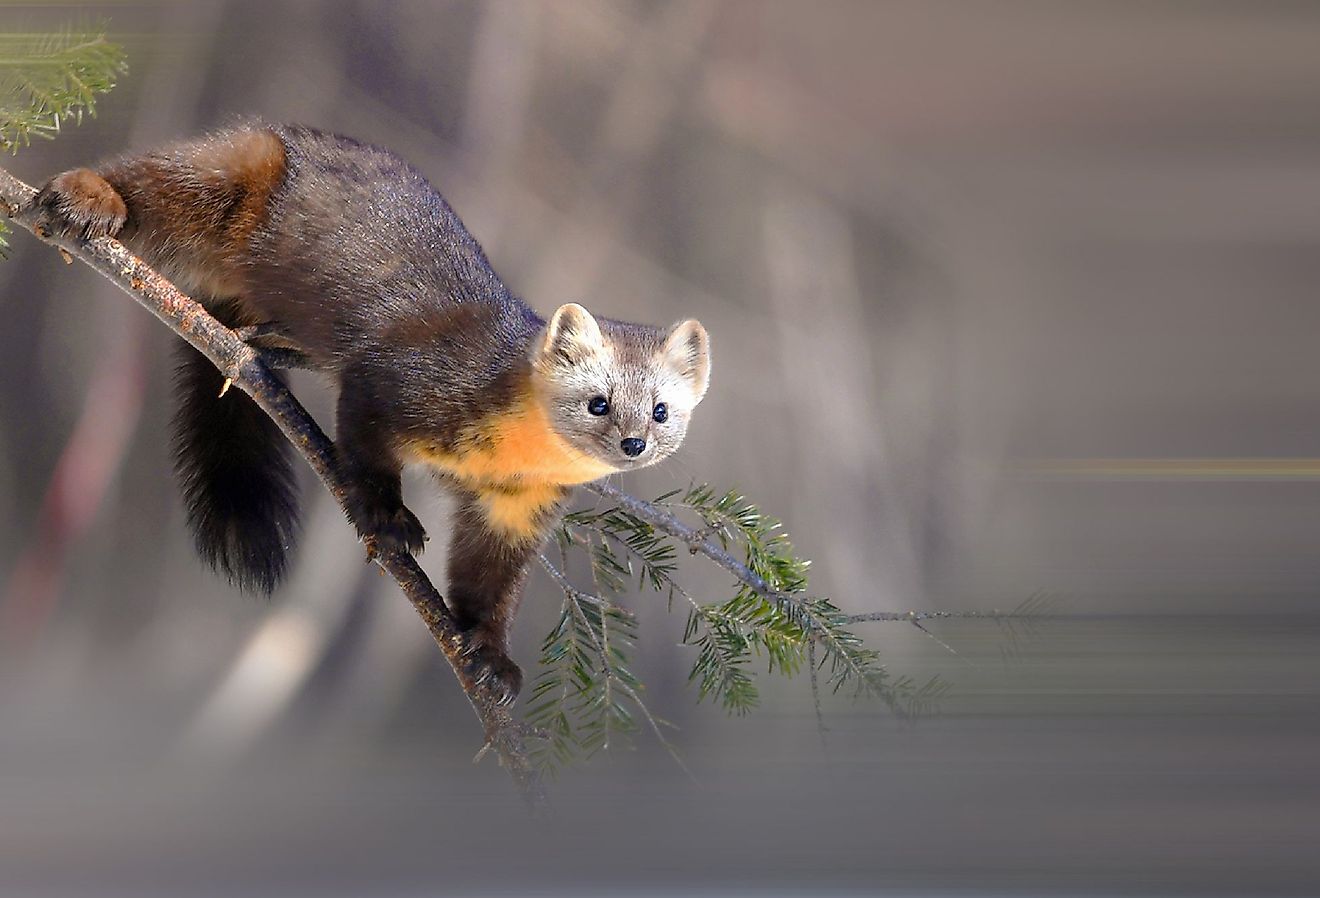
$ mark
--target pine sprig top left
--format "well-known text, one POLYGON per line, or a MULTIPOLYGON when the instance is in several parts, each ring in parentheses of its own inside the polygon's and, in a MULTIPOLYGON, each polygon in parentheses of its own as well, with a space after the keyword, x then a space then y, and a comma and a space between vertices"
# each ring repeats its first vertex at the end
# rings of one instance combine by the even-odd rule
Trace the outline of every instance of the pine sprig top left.
POLYGON ((122 47, 108 39, 103 28, 86 29, 71 28, 53 32, 0 32, 0 149, 12 152, 30 143, 33 137, 53 138, 65 122, 80 123, 84 114, 94 117, 97 97, 113 88, 119 77, 127 71, 127 61, 122 47))

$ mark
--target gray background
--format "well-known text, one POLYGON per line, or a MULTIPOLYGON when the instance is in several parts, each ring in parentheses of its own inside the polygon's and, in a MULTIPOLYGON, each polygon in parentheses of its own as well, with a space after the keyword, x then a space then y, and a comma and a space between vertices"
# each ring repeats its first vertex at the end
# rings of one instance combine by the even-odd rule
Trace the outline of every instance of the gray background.
MULTIPOLYGON (((644 496, 697 479, 741 488, 782 519, 814 569, 813 588, 850 610, 1006 608, 1043 591, 1061 616, 1017 644, 986 623, 932 625, 956 655, 904 624, 865 625, 894 671, 953 682, 942 716, 908 727, 873 708, 828 700, 823 745, 805 684, 768 682, 763 709, 738 721, 694 700, 679 617, 644 595, 638 669, 695 778, 690 779, 645 735, 555 783, 555 817, 528 822, 495 764, 469 765, 480 735, 442 659, 393 585, 372 572, 337 510, 309 484, 306 536, 290 584, 270 603, 238 597, 194 560, 167 467, 169 333, 89 272, 16 233, 0 287, 0 891, 15 894, 874 892, 1320 894, 1316 586, 1320 584, 1320 359, 1313 347, 1320 324, 1320 7, 1307 3, 1043 2, 219 2, 0 5, 0 30, 22 30, 102 14, 130 52, 132 70, 91 121, 2 163, 31 182, 107 154, 144 148, 249 114, 313 124, 386 144, 415 162, 445 192, 512 287, 543 312, 572 299, 609 316, 664 322, 697 314, 714 336, 714 384, 679 458, 621 485, 644 496)), ((533 578, 514 650, 528 668, 558 606, 552 583, 533 578)), ((422 475, 407 482, 410 504, 440 533, 446 503, 422 475)), ((727 579, 694 563, 690 582, 711 599, 728 593, 727 579)), ((329 394, 306 377, 295 387, 328 426, 329 394)))

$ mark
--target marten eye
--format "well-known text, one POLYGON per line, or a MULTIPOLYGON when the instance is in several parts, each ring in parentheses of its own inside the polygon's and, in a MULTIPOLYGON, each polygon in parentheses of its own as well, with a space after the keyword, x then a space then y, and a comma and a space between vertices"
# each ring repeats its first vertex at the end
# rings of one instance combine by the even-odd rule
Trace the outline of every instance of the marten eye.
POLYGON ((609 413, 609 404, 606 398, 602 396, 596 396, 589 401, 587 406, 589 413, 595 416, 603 416, 609 413))
POLYGON ((663 424, 668 420, 668 411, 666 403, 661 402, 655 405, 653 411, 653 420, 657 423, 663 424))

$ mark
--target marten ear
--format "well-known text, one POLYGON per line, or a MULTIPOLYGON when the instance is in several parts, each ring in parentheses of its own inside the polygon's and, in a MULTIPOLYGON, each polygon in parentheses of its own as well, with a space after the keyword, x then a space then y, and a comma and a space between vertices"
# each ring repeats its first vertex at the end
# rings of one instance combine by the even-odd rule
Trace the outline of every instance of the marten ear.
POLYGON ((559 307, 534 343, 533 361, 548 366, 577 363, 597 352, 604 346, 604 338, 597 322, 584 307, 576 303, 568 303, 559 307))
POLYGON ((687 381, 693 390, 694 404, 702 399, 708 388, 710 371, 710 346, 707 331, 696 319, 687 319, 675 325, 666 337, 661 352, 664 361, 687 381))

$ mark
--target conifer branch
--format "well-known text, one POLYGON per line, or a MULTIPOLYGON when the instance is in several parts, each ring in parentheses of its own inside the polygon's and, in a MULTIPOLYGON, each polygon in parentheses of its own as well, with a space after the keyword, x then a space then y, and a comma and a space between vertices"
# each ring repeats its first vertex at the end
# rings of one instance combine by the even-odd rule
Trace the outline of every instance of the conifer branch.
POLYGON ((565 601, 559 622, 544 641, 542 655, 543 671, 534 687, 527 720, 535 727, 550 734, 541 758, 548 770, 573 758, 575 747, 588 756, 610 746, 611 727, 624 736, 637 730, 635 720, 612 694, 616 690, 634 706, 656 738, 684 772, 689 772, 674 746, 665 738, 661 728, 668 723, 654 716, 641 697, 642 684, 626 665, 636 633, 636 621, 628 611, 604 598, 598 580, 595 594, 579 589, 542 553, 537 560, 564 594, 565 601))
MULTIPOLYGON (((246 344, 192 300, 113 239, 77 240, 43 234, 30 213, 35 190, 0 168, 0 211, 36 236, 94 268, 204 355, 238 388, 243 390, 271 417, 343 508, 347 487, 337 468, 333 444, 283 383, 271 374, 259 351, 246 344)), ((368 537, 369 557, 396 580, 444 653, 483 726, 487 747, 496 753, 525 800, 535 808, 545 801, 540 775, 529 759, 525 737, 529 730, 497 703, 499 698, 467 676, 462 658, 465 641, 442 597, 410 554, 379 549, 368 537)))
POLYGON ((123 49, 108 40, 104 32, 67 30, 47 33, 0 32, 0 150, 10 151, 29 144, 33 137, 51 138, 57 135, 64 121, 80 122, 83 115, 95 116, 96 96, 113 88, 118 77, 128 69, 123 49))
POLYGON ((674 491, 651 504, 599 481, 585 487, 615 503, 615 507, 577 520, 618 532, 631 532, 629 538, 646 546, 654 528, 684 543, 692 554, 702 554, 735 575, 741 584, 734 598, 720 605, 703 606, 690 616, 684 640, 700 649, 691 678, 698 681, 700 694, 719 697, 730 711, 743 714, 758 702, 757 691, 743 668, 753 652, 766 652, 770 668, 790 675, 800 668, 810 641, 821 650, 833 692, 849 685, 856 694, 874 695, 896 710, 906 702, 907 680, 890 681, 876 654, 848 629, 849 619, 827 599, 805 595, 807 562, 797 557, 777 521, 734 492, 717 495, 707 486, 694 486, 673 503, 674 491), (698 530, 666 509, 675 505, 700 516, 705 526, 698 530), (747 562, 740 561, 727 548, 736 543, 745 548, 747 562))
MULTIPOLYGON (((83 114, 94 116, 97 95, 109 91, 128 67, 123 49, 108 40, 103 32, 67 31, 38 33, 10 32, 0 33, 0 151, 14 152, 30 143, 33 136, 50 138, 56 135, 64 121, 81 122, 83 114)), ((0 220, 0 256, 7 250, 7 228, 0 220)))
MULTIPOLYGON (((1010 612, 948 611, 845 614, 828 599, 807 595, 806 562, 797 556, 778 522, 736 492, 717 494, 705 484, 665 494, 653 502, 643 501, 601 481, 585 487, 613 503, 611 508, 568 515, 565 526, 591 528, 641 566, 641 584, 686 600, 692 607, 683 641, 699 650, 690 678, 697 683, 700 697, 714 696, 732 713, 744 714, 759 702, 758 691, 746 667, 753 654, 767 654, 770 670, 793 675, 805 659, 810 674, 813 703, 820 714, 820 671, 825 670, 832 692, 848 686, 857 694, 876 696, 899 715, 916 715, 933 706, 949 688, 938 676, 920 685, 905 677, 891 678, 874 651, 866 648, 851 628, 860 622, 881 621, 909 623, 956 657, 962 655, 926 627, 922 621, 965 618, 995 621, 1013 644, 1045 615, 1051 597, 1037 593, 1010 612), (699 604, 672 579, 677 566, 671 545, 662 533, 714 562, 738 578, 738 594, 725 604, 699 604), (677 517, 676 510, 700 517, 702 527, 694 526, 677 517), (730 550, 740 547, 745 553, 745 563, 730 550)), ((616 579, 633 572, 631 567, 598 550, 593 561, 616 579)))
POLYGON ((700 553, 735 575, 742 582, 764 598, 775 600, 782 597, 766 581, 725 549, 711 540, 708 535, 655 505, 632 496, 603 480, 585 485, 586 489, 614 502, 629 513, 681 541, 695 554, 700 553))

